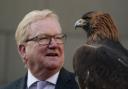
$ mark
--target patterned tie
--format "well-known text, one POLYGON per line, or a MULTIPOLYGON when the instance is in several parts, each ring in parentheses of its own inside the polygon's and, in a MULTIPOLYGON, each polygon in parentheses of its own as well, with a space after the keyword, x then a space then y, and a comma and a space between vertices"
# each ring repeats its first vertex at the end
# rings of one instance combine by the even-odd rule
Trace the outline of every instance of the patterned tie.
POLYGON ((37 89, 44 89, 44 88, 47 84, 47 82, 45 81, 41 81, 37 82, 37 89))

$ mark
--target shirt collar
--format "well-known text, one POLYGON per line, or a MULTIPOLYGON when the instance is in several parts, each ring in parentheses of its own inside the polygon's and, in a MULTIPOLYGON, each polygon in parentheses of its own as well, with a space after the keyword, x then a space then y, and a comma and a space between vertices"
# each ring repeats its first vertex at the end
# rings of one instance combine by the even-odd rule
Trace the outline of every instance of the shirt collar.
MULTIPOLYGON (((34 83, 38 81, 41 81, 35 77, 28 68, 28 75, 27 82, 27 86, 28 88, 34 83)), ((45 81, 49 82, 53 84, 56 84, 59 74, 60 71, 56 73, 52 76, 45 80, 45 81)))
POLYGON ((46 80, 47 81, 53 84, 56 84, 58 77, 60 71, 56 73, 52 76, 50 77, 46 80))
POLYGON ((38 81, 39 81, 36 77, 35 78, 29 69, 28 68, 28 73, 27 82, 27 86, 28 88, 34 83, 38 81))

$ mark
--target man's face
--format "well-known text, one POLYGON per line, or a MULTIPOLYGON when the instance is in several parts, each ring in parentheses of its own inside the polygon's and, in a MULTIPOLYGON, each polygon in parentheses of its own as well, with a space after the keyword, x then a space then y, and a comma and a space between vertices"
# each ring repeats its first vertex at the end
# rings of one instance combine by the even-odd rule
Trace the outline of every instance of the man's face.
MULTIPOLYGON (((40 75, 42 74, 44 70, 49 70, 53 71, 56 70, 58 71, 62 66, 64 62, 64 45, 62 44, 57 44, 56 40, 53 38, 52 37, 50 44, 46 45, 40 45, 38 42, 34 41, 28 41, 25 45, 24 57, 24 61, 27 66, 27 68, 29 68, 30 69, 32 73, 36 75, 36 74, 40 75)), ((51 36, 55 36, 53 35, 59 34, 61 33, 61 29, 60 25, 55 19, 51 18, 45 18, 47 19, 39 20, 37 21, 32 23, 30 27, 29 34, 29 38, 32 38, 36 36, 41 34, 45 34, 51 36)))

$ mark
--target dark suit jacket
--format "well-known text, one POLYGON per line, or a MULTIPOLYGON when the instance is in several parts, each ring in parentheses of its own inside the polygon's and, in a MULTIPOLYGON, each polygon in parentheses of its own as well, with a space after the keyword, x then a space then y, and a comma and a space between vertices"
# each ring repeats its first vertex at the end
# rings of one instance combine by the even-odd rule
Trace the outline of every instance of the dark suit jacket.
MULTIPOLYGON (((79 89, 77 84, 75 80, 75 77, 73 73, 69 72, 63 68, 62 68, 59 75, 56 86, 55 85, 55 89, 79 89)), ((26 76, 19 79, 9 84, 4 86, 5 87, 0 88, 1 89, 27 89, 26 85, 27 86, 26 84, 28 83, 26 83, 27 79, 27 74, 26 76)))

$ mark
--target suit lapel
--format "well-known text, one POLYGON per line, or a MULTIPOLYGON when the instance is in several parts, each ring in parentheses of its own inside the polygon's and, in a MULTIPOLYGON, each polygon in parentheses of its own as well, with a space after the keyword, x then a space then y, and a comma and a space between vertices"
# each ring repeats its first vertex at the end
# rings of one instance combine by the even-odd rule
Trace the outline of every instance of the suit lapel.
POLYGON ((15 87, 15 89, 27 89, 27 81, 26 83, 27 79, 27 75, 26 73, 25 77, 21 78, 20 80, 16 82, 15 87))
POLYGON ((59 75, 55 89, 71 89, 71 86, 73 86, 71 83, 72 78, 70 73, 68 72, 63 68, 62 68, 59 75))

